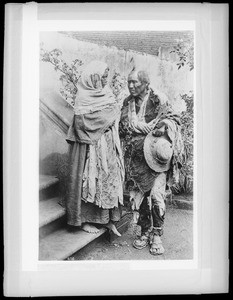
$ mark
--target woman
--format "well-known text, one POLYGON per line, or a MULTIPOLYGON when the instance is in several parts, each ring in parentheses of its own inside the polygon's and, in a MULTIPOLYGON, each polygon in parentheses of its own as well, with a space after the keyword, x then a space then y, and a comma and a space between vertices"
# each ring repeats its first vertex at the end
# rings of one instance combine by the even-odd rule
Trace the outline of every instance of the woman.
POLYGON ((99 231, 95 224, 100 224, 105 226, 119 236, 121 235, 117 230, 114 223, 120 219, 120 206, 123 205, 123 190, 124 168, 117 126, 117 121, 120 115, 120 108, 109 86, 107 81, 109 70, 108 66, 104 62, 98 61, 92 61, 83 71, 79 80, 77 94, 74 109, 74 115, 73 122, 68 131, 67 142, 71 144, 70 155, 70 177, 66 204, 67 214, 67 224, 74 226, 80 226, 85 232, 95 233, 99 231))

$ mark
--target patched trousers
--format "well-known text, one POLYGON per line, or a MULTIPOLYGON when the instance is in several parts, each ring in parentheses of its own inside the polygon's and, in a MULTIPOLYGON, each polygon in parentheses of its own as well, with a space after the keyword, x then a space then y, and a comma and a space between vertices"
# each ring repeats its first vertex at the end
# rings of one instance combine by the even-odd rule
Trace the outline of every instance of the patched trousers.
POLYGON ((158 173, 158 176, 155 178, 154 183, 152 188, 149 192, 145 193, 144 198, 141 205, 139 209, 139 216, 138 223, 141 227, 142 234, 150 230, 153 233, 161 236, 163 233, 163 227, 165 215, 165 210, 166 210, 165 206, 166 188, 166 172, 158 173))

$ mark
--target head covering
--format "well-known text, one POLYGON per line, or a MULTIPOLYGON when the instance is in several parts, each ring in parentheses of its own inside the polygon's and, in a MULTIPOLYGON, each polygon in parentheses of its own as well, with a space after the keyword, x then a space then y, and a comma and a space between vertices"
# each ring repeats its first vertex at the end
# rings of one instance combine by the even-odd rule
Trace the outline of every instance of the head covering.
POLYGON ((96 61, 91 61, 84 69, 81 76, 81 81, 84 88, 88 90, 96 90, 96 89, 92 80, 91 75, 97 74, 99 77, 100 80, 107 68, 108 70, 108 65, 104 62, 94 60, 96 61))
POLYGON ((75 102, 74 110, 76 115, 80 114, 84 114, 94 112, 105 108, 116 103, 116 100, 114 95, 108 84, 106 86, 102 87, 101 79, 105 72, 108 66, 105 62, 95 60, 89 63, 84 69, 79 80, 78 85, 78 91, 75 102), (94 75, 98 75, 97 79, 100 82, 93 82, 94 75))
POLYGON ((153 170, 157 172, 163 172, 169 170, 170 166, 170 162, 173 154, 173 149, 172 145, 164 136, 158 137, 153 136, 152 132, 150 132, 146 137, 144 143, 144 156, 147 163, 149 167, 153 170))

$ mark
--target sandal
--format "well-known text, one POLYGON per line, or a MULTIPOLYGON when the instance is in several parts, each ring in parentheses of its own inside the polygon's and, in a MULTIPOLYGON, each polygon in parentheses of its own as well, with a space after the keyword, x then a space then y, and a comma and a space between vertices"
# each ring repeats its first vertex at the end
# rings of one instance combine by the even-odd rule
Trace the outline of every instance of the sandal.
POLYGON ((164 250, 161 239, 160 240, 160 236, 156 235, 154 235, 151 242, 150 241, 151 246, 150 249, 150 253, 153 255, 159 255, 163 254, 165 250, 164 250))
POLYGON ((137 239, 134 240, 133 245, 136 249, 140 250, 146 247, 149 243, 149 233, 145 232, 147 233, 145 233, 137 239))

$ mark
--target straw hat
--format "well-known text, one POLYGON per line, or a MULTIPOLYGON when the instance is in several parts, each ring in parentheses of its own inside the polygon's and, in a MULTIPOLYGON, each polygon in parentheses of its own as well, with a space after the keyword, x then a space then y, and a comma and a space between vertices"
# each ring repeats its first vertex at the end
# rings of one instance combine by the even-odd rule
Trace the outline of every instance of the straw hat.
POLYGON ((143 147, 145 159, 149 167, 153 170, 157 172, 163 172, 169 170, 170 166, 170 162, 172 157, 173 151, 172 145, 164 136, 158 137, 153 136, 151 131, 146 137, 144 143, 144 149, 143 147))

